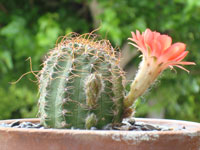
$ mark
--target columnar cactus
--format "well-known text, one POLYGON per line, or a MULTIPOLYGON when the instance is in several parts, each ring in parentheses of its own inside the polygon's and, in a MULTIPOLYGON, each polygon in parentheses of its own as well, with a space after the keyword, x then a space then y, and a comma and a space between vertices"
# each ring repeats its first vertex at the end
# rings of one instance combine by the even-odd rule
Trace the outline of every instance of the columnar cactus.
POLYGON ((79 36, 67 36, 62 41, 54 50, 50 51, 49 56, 43 64, 43 68, 40 73, 39 82, 39 90, 40 94, 39 103, 39 114, 43 125, 47 127, 58 128, 71 128, 71 127, 84 129, 84 128, 88 129, 92 127, 101 128, 110 123, 118 123, 122 121, 124 92, 123 81, 123 72, 119 65, 119 60, 116 56, 116 53, 108 40, 97 41, 88 34, 87 37, 79 36))

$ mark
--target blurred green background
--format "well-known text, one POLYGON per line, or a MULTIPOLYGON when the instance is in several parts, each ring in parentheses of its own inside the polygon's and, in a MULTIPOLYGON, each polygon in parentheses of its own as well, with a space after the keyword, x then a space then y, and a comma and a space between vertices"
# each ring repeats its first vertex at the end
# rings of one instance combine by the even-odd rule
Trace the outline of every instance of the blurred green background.
POLYGON ((41 64, 46 52, 54 47, 58 37, 66 34, 70 32, 87 33, 99 27, 100 28, 96 33, 111 41, 113 47, 119 47, 122 51, 123 57, 121 65, 127 73, 127 77, 130 81, 133 79, 139 63, 141 59, 138 52, 127 44, 127 38, 131 36, 130 31, 138 30, 143 31, 147 28, 161 32, 172 36, 174 42, 180 41, 187 44, 187 48, 190 52, 186 59, 188 61, 192 61, 196 62, 197 66, 185 66, 190 70, 190 74, 182 70, 178 69, 175 71, 169 69, 164 72, 159 79, 145 95, 137 101, 137 108, 136 117, 143 117, 165 118, 187 120, 200 122, 200 64, 200 0, 153 0, 155 1, 146 0, 67 0, 0 0, 0 119, 36 117, 37 113, 37 102, 38 96, 36 78, 30 74, 21 79, 17 84, 12 85, 8 82, 15 81, 23 74, 30 71, 29 61, 25 61, 28 57, 32 57, 33 70, 37 71, 41 69, 41 64))

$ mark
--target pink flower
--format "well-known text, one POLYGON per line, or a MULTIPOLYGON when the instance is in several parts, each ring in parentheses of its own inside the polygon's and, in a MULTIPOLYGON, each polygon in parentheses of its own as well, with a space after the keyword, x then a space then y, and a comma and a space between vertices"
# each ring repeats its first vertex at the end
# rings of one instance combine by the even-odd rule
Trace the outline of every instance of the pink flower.
POLYGON ((159 34, 161 33, 154 31, 149 30, 151 29, 146 29, 142 34, 137 30, 136 29, 136 34, 133 32, 131 32, 133 37, 128 39, 132 41, 135 43, 129 43, 139 49, 143 54, 146 60, 147 59, 150 57, 154 57, 157 59, 157 63, 161 65, 161 71, 162 71, 168 67, 173 68, 173 66, 179 67, 180 68, 188 72, 190 72, 183 67, 180 65, 193 65, 196 63, 192 62, 186 62, 182 61, 186 56, 188 53, 188 51, 185 51, 186 47, 187 46, 183 43, 179 42, 172 44, 172 39, 170 36, 163 34, 159 34))
POLYGON ((188 53, 188 51, 185 51, 186 47, 187 46, 183 43, 178 42, 173 44, 172 43, 172 39, 170 36, 158 33, 158 32, 153 31, 153 33, 150 29, 146 29, 141 35, 139 31, 136 31, 136 35, 133 31, 132 34, 132 38, 128 38, 135 43, 129 43, 134 46, 140 50, 142 52, 143 58, 142 62, 140 64, 139 69, 133 82, 132 82, 130 91, 126 97, 124 101, 124 106, 126 107, 125 112, 129 112, 129 107, 131 107, 137 98, 143 94, 151 85, 157 78, 163 70, 164 70, 169 67, 172 68, 175 66, 180 68, 188 72, 190 72, 188 70, 181 66, 182 65, 193 65, 196 63, 192 62, 186 62, 182 61, 186 56, 188 53))

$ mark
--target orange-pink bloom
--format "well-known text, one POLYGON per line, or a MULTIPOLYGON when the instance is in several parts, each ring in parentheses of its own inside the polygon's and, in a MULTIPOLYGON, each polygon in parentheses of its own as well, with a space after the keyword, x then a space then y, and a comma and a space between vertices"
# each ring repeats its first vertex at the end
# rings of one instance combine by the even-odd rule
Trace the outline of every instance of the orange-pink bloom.
POLYGON ((136 99, 140 96, 146 91, 162 72, 164 70, 169 67, 172 68, 175 66, 180 68, 188 72, 190 72, 180 65, 193 65, 196 63, 192 62, 186 62, 182 61, 186 56, 188 53, 188 51, 185 51, 186 47, 187 46, 183 43, 179 42, 172 44, 172 39, 170 36, 158 33, 159 32, 151 31, 150 29, 146 29, 141 35, 139 31, 136 31, 136 35, 133 31, 132 34, 132 38, 128 38, 135 43, 130 43, 141 51, 143 55, 143 59, 141 63, 140 64, 138 71, 133 82, 132 82, 130 91, 126 97, 124 101, 124 105, 127 109, 125 110, 129 110, 128 108, 132 106, 136 99))
POLYGON ((161 71, 162 71, 168 67, 173 68, 173 66, 175 66, 187 71, 189 71, 180 65, 193 65, 196 63, 192 62, 186 62, 182 61, 186 56, 188 53, 188 51, 185 51, 186 47, 187 46, 183 43, 179 42, 172 44, 172 39, 170 36, 163 34, 159 34, 161 33, 154 31, 149 30, 151 29, 146 29, 141 35, 139 31, 136 31, 136 35, 134 32, 131 32, 133 37, 128 39, 132 41, 135 43, 129 43, 139 49, 143 54, 143 56, 146 60, 147 59, 150 57, 155 57, 157 61, 157 63, 161 65, 161 71))

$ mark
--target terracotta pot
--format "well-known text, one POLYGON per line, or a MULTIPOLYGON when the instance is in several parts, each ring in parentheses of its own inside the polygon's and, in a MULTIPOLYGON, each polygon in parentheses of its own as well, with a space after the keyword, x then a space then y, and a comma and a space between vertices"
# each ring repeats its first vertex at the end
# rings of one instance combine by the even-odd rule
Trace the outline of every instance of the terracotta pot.
MULTIPOLYGON (((162 125, 166 125, 169 127, 185 127, 186 129, 182 131, 104 131, 79 130, 57 129, 31 129, 9 128, 0 127, 0 150, 200 150, 200 124, 192 122, 171 120, 159 119, 143 119, 137 118, 136 121, 140 121, 152 124, 162 125)), ((20 121, 38 122, 40 119, 21 119, 20 121)), ((0 122, 1 123, 3 122, 8 123, 16 120, 4 120, 0 122)))

